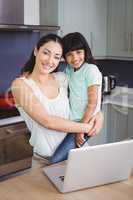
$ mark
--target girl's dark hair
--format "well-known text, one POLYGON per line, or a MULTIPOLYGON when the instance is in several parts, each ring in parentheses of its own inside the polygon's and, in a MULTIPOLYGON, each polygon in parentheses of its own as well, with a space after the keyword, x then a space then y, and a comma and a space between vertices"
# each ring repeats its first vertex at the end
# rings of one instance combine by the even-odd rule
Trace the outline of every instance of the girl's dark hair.
MULTIPOLYGON (((51 41, 58 42, 61 46, 62 48, 62 41, 61 37, 58 36, 58 35, 51 33, 49 34, 48 34, 40 38, 40 39, 36 45, 37 50, 46 43, 51 41)), ((25 72, 32 73, 32 72, 34 68, 35 63, 35 59, 34 50, 33 50, 28 61, 27 61, 21 70, 21 74, 23 74, 25 72)))
POLYGON ((85 38, 81 33, 77 32, 72 32, 74 33, 70 33, 64 36, 62 40, 63 48, 63 57, 66 58, 66 54, 71 51, 82 49, 85 51, 85 62, 93 64, 96 64, 96 62, 93 57, 91 51, 91 50, 85 38))

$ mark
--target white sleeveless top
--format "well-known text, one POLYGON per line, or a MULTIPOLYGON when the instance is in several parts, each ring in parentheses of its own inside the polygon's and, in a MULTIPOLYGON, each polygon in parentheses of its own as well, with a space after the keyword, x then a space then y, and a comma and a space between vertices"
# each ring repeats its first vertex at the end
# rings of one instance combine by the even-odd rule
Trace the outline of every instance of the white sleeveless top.
MULTIPOLYGON (((57 147, 62 141, 66 135, 66 133, 52 130, 45 128, 32 119, 23 109, 22 107, 17 107, 22 117, 26 123, 28 127, 31 132, 31 137, 29 141, 30 143, 33 147, 34 152, 35 152, 43 156, 51 156, 54 152, 57 147)), ((51 115, 58 116, 67 119, 69 118, 69 103, 67 91, 68 83, 66 75, 62 72, 57 72, 59 73, 53 73, 60 86, 59 91, 59 93, 57 97, 53 99, 50 99, 44 95, 40 89, 35 82, 31 79, 27 79, 23 77, 19 78, 21 79, 31 88, 34 94, 38 99, 47 112, 51 115)))

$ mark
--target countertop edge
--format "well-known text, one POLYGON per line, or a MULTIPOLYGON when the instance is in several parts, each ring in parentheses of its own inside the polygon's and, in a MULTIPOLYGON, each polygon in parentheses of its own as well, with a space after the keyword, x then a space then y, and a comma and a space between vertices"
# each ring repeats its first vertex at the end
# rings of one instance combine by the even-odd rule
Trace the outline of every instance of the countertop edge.
MULTIPOLYGON (((131 100, 132 101, 128 101, 127 102, 129 94, 133 99, 133 88, 130 88, 117 86, 113 91, 112 89, 112 93, 109 95, 104 96, 102 104, 104 105, 105 104, 112 104, 125 107, 132 108, 133 108, 133 101, 131 100), (118 98, 118 99, 115 97, 122 97, 123 94, 127 94, 127 96, 126 100, 122 99, 123 98, 118 98)), ((22 117, 20 116, 16 116, 14 117, 7 118, 3 119, 0 119, 0 126, 9 125, 15 123, 22 122, 24 121, 22 117)))

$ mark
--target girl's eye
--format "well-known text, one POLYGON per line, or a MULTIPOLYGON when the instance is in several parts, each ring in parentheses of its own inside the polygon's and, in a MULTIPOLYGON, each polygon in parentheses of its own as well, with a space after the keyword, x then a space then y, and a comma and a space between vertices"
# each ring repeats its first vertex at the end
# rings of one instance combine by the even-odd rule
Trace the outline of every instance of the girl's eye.
POLYGON ((67 53, 66 55, 67 57, 71 56, 71 53, 67 53))
POLYGON ((77 50, 77 52, 78 54, 83 53, 83 50, 77 50))

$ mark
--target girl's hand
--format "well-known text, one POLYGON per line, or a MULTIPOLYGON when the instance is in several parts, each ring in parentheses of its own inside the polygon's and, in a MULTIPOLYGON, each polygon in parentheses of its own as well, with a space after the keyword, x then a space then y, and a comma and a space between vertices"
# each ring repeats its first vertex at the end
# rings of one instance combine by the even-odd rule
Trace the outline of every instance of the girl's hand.
POLYGON ((84 133, 77 133, 76 135, 75 133, 76 145, 79 147, 83 144, 85 140, 84 137, 84 133))
POLYGON ((88 135, 89 135, 93 136, 98 134, 102 128, 103 124, 104 116, 103 118, 103 114, 104 113, 100 112, 98 113, 94 116, 91 118, 90 122, 94 123, 93 124, 93 126, 91 130, 90 130, 88 135))

